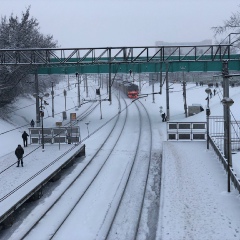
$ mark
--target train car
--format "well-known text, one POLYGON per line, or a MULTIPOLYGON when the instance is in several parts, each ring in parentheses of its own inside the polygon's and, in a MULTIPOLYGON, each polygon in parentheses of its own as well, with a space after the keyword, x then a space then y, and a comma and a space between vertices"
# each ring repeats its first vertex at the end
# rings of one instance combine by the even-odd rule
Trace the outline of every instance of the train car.
POLYGON ((138 85, 132 83, 120 81, 114 81, 114 87, 119 89, 127 96, 132 99, 134 99, 138 97, 139 91, 138 85))
POLYGON ((127 87, 127 96, 132 99, 133 99, 137 98, 139 93, 139 89, 137 85, 135 84, 131 84, 131 85, 127 87))

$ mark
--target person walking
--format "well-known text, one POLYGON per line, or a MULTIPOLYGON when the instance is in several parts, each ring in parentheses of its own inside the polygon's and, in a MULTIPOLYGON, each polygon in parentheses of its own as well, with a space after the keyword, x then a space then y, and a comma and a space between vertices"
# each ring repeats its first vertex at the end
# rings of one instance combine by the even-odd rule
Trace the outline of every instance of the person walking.
POLYGON ((26 132, 25 130, 22 135, 24 146, 25 147, 27 147, 27 143, 28 137, 29 136, 26 132))
POLYGON ((17 167, 19 167, 20 161, 21 163, 22 168, 23 166, 23 158, 24 150, 20 144, 19 144, 15 151, 15 154, 18 160, 18 162, 16 163, 18 163, 17 167))
POLYGON ((32 119, 30 123, 31 127, 34 127, 35 123, 33 119, 32 119))

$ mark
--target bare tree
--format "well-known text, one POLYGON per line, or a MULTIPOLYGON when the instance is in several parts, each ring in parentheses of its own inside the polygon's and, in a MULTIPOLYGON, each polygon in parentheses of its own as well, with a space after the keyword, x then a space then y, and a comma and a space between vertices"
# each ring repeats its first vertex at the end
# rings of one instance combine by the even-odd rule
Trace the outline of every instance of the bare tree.
POLYGON ((232 30, 235 32, 236 32, 240 33, 240 14, 237 10, 237 12, 232 14, 228 20, 225 20, 223 26, 212 27, 213 32, 214 30, 215 36, 220 34, 225 33, 232 30))
POLYGON ((216 43, 219 44, 230 44, 232 45, 231 49, 231 53, 234 54, 239 52, 240 46, 240 13, 238 10, 237 12, 232 14, 229 19, 224 21, 222 26, 211 27, 214 32, 214 35, 215 37, 223 34, 227 34, 227 36, 224 36, 226 37, 219 40, 216 40, 216 43))

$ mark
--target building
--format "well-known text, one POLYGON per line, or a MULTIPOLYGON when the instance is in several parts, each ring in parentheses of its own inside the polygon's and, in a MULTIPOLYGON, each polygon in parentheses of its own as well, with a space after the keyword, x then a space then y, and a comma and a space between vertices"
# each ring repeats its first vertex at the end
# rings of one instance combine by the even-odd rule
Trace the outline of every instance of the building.
MULTIPOLYGON (((177 46, 190 46, 189 48, 187 47, 181 48, 181 53, 182 55, 186 54, 190 51, 193 46, 201 46, 203 45, 203 47, 200 47, 197 48, 198 52, 198 54, 202 54, 205 50, 206 52, 206 47, 204 47, 205 46, 207 46, 212 45, 212 41, 211 39, 207 39, 199 42, 171 42, 157 41, 155 42, 155 46, 164 46, 168 47, 172 46, 176 47, 177 46)), ((165 49, 171 51, 174 49, 170 48, 165 49)), ((176 54, 178 54, 177 52, 176 54)))

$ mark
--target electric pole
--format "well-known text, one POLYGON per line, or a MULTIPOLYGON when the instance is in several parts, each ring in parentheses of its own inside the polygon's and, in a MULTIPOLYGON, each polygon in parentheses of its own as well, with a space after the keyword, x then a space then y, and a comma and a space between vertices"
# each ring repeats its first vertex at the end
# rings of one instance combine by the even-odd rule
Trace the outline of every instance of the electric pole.
POLYGON ((169 88, 168 75, 169 65, 168 67, 168 62, 166 62, 166 108, 167 116, 167 120, 170 120, 170 116, 169 101, 169 88))
POLYGON ((162 61, 160 64, 160 74, 159 72, 160 76, 160 94, 162 94, 162 61))
POLYGON ((52 89, 51 93, 52 97, 52 117, 54 117, 54 96, 53 85, 53 81, 51 82, 52 84, 52 89))
POLYGON ((86 97, 88 97, 88 88, 87 75, 86 76, 86 97))
POLYGON ((40 127, 40 115, 39 106, 40 108, 39 103, 39 95, 38 80, 38 74, 36 69, 35 78, 35 84, 36 100, 36 126, 39 127, 40 127))
MULTIPOLYGON (((229 98, 229 78, 228 63, 227 61, 223 61, 222 66, 223 85, 223 98, 225 97, 229 98)), ((228 152, 227 150, 228 148, 227 133, 228 132, 224 131, 224 156, 226 157, 228 156, 228 152)), ((226 120, 228 115, 228 110, 226 105, 223 105, 223 112, 224 120, 226 120)))
POLYGON ((181 68, 183 71, 183 95, 184 107, 185 117, 187 117, 187 108, 186 93, 186 82, 184 78, 184 72, 185 68, 181 68))

